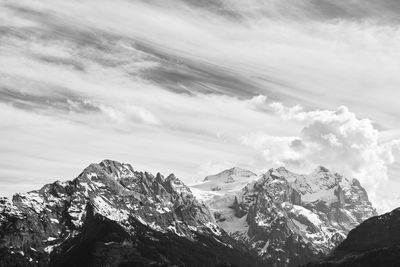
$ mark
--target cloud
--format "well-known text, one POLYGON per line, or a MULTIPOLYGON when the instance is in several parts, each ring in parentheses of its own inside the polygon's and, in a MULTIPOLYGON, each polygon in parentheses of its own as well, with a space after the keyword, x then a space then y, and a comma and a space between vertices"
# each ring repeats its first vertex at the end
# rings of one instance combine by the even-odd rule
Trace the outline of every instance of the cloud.
POLYGON ((128 128, 129 122, 140 122, 152 125, 161 125, 160 120, 153 114, 147 110, 143 108, 137 106, 132 103, 121 105, 115 106, 117 105, 110 106, 101 103, 97 103, 86 99, 85 103, 98 108, 102 112, 113 121, 119 124, 125 123, 128 128))
MULTIPOLYGON (((52 181, 55 177, 70 178, 88 164, 106 158, 113 158, 133 163, 138 169, 176 173, 189 182, 231 164, 259 171, 284 164, 303 172, 316 165, 325 164, 336 170, 361 178, 373 192, 378 181, 394 182, 394 177, 400 173, 397 143, 400 133, 398 96, 400 64, 399 33, 395 0, 386 0, 378 4, 371 0, 348 3, 325 1, 213 1, 213 5, 200 1, 177 1, 166 3, 158 1, 95 0, 75 1, 46 0, 34 1, 22 0, 17 2, 5 0, 0 5, 0 149, 0 184, 16 181, 22 189, 35 189, 37 184, 52 181)), ((9 186, 1 192, 9 194, 13 188, 9 186)), ((380 193, 391 191, 389 185, 387 189, 378 188, 380 193)))
MULTIPOLYGON (((368 119, 360 119, 346 107, 342 106, 334 110, 318 110, 306 111, 300 106, 286 107, 280 103, 274 102, 269 104, 269 107, 286 121, 296 121, 303 126, 296 137, 273 137, 267 134, 258 133, 246 136, 241 139, 243 143, 252 147, 260 152, 267 164, 277 165, 282 164, 301 172, 310 171, 318 165, 323 165, 346 176, 358 178, 367 189, 373 202, 380 208, 387 209, 389 200, 384 196, 389 191, 381 185, 389 183, 388 171, 391 165, 398 160, 400 139, 383 143, 379 141, 379 132, 368 119)), ((398 205, 397 200, 393 200, 392 206, 398 205)))

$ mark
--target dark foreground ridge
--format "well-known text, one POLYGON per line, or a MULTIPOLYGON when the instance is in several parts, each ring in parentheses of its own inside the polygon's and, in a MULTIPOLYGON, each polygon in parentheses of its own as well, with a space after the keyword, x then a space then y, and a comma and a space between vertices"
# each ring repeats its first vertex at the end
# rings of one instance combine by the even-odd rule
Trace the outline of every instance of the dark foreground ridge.
POLYGON ((351 231, 346 239, 335 249, 331 255, 318 262, 308 264, 307 267, 392 267, 396 267, 400 266, 400 208, 399 208, 383 215, 370 218, 351 231))

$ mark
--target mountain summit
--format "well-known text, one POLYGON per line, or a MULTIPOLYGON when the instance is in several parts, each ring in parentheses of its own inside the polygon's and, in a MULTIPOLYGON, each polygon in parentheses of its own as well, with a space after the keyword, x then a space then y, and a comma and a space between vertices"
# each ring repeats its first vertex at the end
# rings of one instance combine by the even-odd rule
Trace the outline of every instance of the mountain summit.
POLYGON ((216 191, 205 184, 194 186, 202 192, 193 191, 210 207, 219 226, 236 238, 255 250, 261 258, 276 266, 296 266, 328 253, 345 238, 348 232, 364 220, 377 214, 368 199, 367 193, 356 179, 349 179, 331 171, 324 167, 319 166, 309 175, 293 173, 283 167, 272 169, 262 175, 246 180, 242 178, 237 180, 248 182, 242 189, 229 190, 222 187, 216 191))
POLYGON ((198 266, 210 266, 235 263, 241 266, 259 266, 258 260, 241 244, 232 239, 216 224, 210 212, 202 202, 197 201, 188 187, 172 174, 166 177, 133 170, 131 165, 109 160, 105 160, 98 164, 91 164, 74 180, 66 182, 57 182, 46 185, 39 190, 23 194, 15 194, 12 199, 2 198, 0 202, 0 266, 157 266, 183 265, 198 266))
POLYGON ((376 214, 369 201, 365 191, 357 180, 346 178, 321 167, 310 175, 295 174, 284 168, 271 169, 260 177, 250 171, 234 168, 206 177, 203 182, 189 187, 173 174, 166 176, 135 170, 131 165, 105 159, 98 164, 91 164, 76 178, 71 181, 50 183, 40 189, 23 194, 16 194, 11 198, 0 198, 0 266, 244 266, 294 266, 308 262, 328 253, 343 240, 349 231, 367 218, 376 214))
POLYGON ((246 186, 243 190, 243 195, 239 198, 235 207, 239 215, 246 214, 249 227, 246 237, 258 251, 263 258, 272 260, 279 259, 283 266, 296 266, 320 255, 324 255, 330 251, 345 238, 348 232, 367 218, 376 215, 376 211, 368 200, 367 194, 356 179, 349 179, 323 168, 319 167, 317 172, 307 175, 299 175, 286 170, 278 169, 271 169, 260 178, 256 183, 246 186))
POLYGON ((214 175, 212 175, 205 177, 203 181, 222 181, 226 183, 229 183, 234 182, 241 179, 244 179, 256 176, 256 174, 250 171, 237 167, 233 167, 233 168, 226 170, 214 175))

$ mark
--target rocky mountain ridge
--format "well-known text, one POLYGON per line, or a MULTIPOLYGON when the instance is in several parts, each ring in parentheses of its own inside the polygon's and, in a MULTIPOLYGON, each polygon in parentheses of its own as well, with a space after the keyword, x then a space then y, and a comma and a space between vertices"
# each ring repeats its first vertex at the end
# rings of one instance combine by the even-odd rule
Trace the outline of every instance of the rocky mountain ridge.
MULTIPOLYGON (((372 206, 365 191, 356 179, 348 179, 321 166, 309 175, 295 174, 282 167, 275 169, 271 169, 266 173, 252 180, 240 190, 223 192, 212 192, 204 190, 209 182, 206 180, 203 185, 196 185, 195 187, 204 191, 195 193, 210 206, 219 225, 237 239, 256 251, 260 257, 275 266, 295 266, 308 262, 328 253, 345 238, 348 232, 364 220, 377 214, 372 206)), ((245 176, 242 180, 246 180, 245 176)))
POLYGON ((260 176, 246 170, 234 168, 206 177, 202 183, 188 187, 173 174, 166 177, 133 170, 131 165, 109 160, 105 160, 98 164, 91 164, 74 180, 49 184, 38 190, 23 194, 16 194, 10 199, 0 198, 0 266, 104 266, 204 266, 294 266, 308 262, 328 253, 341 241, 352 228, 368 217, 377 214, 369 202, 365 191, 357 180, 345 178, 322 167, 317 168, 311 175, 295 174, 283 168, 272 169, 260 176))
POLYGON ((122 164, 114 161, 106 160, 98 164, 91 164, 76 179, 66 182, 57 182, 46 185, 39 190, 23 194, 16 194, 10 199, 4 198, 0 199, 0 266, 105 266, 145 266, 210 266, 235 263, 241 266, 259 266, 258 260, 243 246, 228 236, 221 228, 216 225, 208 209, 194 197, 189 188, 172 174, 165 178, 159 174, 155 176, 146 172, 137 172, 128 164, 122 164))

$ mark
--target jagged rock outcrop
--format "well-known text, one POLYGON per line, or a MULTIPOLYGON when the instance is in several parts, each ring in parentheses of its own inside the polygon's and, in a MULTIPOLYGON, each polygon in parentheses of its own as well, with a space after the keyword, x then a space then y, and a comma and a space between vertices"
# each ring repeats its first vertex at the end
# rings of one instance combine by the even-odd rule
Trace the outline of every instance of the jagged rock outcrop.
MULTIPOLYGON (((242 179, 248 184, 240 190, 221 184, 227 189, 215 193, 205 190, 211 183, 207 180, 201 184, 194 187, 204 191, 195 193, 204 200, 219 217, 217 223, 238 240, 244 243, 272 266, 295 266, 308 262, 328 253, 345 238, 348 232, 364 220, 377 214, 372 206, 365 191, 356 179, 348 179, 321 166, 309 175, 301 175, 293 173, 282 167, 270 170, 260 177, 252 177, 252 180, 242 179)), ((235 177, 238 182, 240 177, 235 177)))
POLYGON ((215 222, 208 208, 194 197, 190 189, 172 174, 165 178, 159 174, 155 176, 149 173, 136 171, 129 165, 105 159, 99 164, 91 164, 74 180, 66 182, 57 182, 46 185, 39 190, 23 194, 15 194, 12 199, 0 198, 0 266, 211 266, 218 265, 259 266, 260 262, 245 247, 228 236, 215 222))
POLYGON ((308 267, 381 267, 394 267, 400 266, 400 207, 391 212, 378 216, 370 218, 362 223, 350 232, 345 240, 337 246, 333 252, 327 257, 317 262, 312 263, 305 265, 308 267))
POLYGON ((311 175, 298 175, 283 168, 273 169, 261 176, 239 168, 234 168, 206 178, 204 182, 189 188, 172 174, 166 177, 161 175, 135 171, 131 165, 104 159, 100 164, 91 164, 73 181, 49 183, 39 190, 0 199, 0 266, 173 266, 264 266, 296 266, 313 260, 328 253, 345 238, 346 234, 364 220, 376 214, 369 201, 365 191, 357 180, 345 178, 322 167, 317 168, 311 175))
POLYGON ((300 175, 292 173, 284 168, 272 169, 265 174, 258 180, 244 189, 242 200, 248 207, 247 222, 249 226, 248 237, 253 248, 254 246, 261 256, 272 261, 276 266, 296 266, 330 252, 338 243, 344 239, 348 232, 364 220, 377 214, 369 202, 366 192, 355 178, 350 180, 338 174, 332 173, 324 167, 318 167, 311 175, 300 175))

